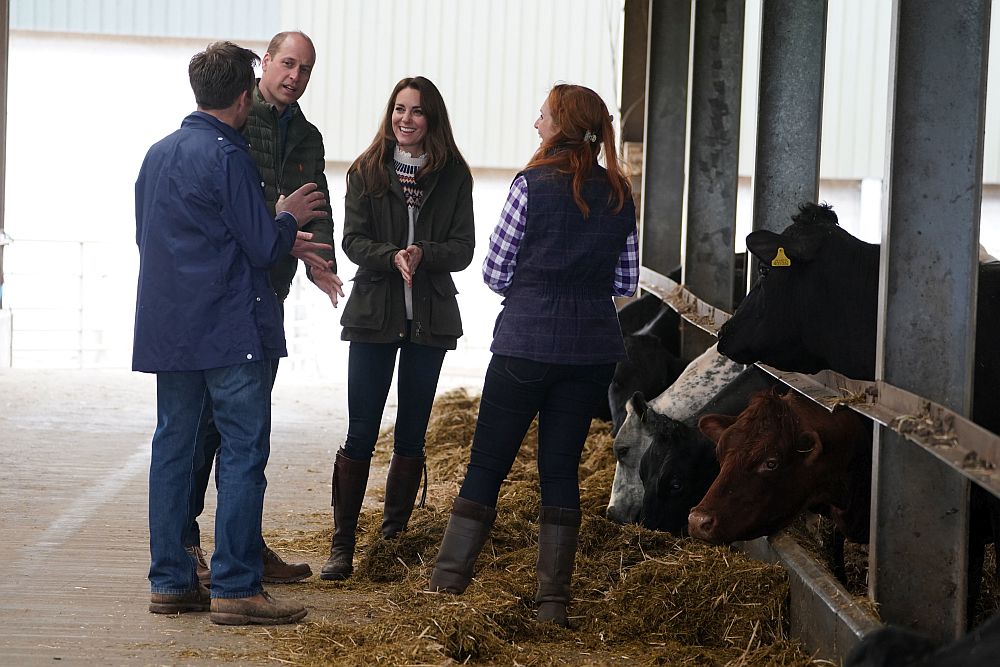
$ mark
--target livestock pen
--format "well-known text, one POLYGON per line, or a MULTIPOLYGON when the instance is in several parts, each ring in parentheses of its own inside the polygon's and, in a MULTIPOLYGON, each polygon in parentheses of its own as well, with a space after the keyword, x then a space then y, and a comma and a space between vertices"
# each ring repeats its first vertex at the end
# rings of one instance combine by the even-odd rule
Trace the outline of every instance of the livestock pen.
MULTIPOLYGON (((812 378, 774 372, 796 390, 829 407, 840 403, 876 421, 869 593, 884 621, 911 627, 943 640, 965 633, 970 482, 994 495, 1000 493, 996 467, 1000 454, 1000 439, 964 419, 971 411, 983 159, 987 58, 991 2, 978 0, 957 3, 893 2, 892 9, 886 187, 878 293, 877 371, 875 383, 860 383, 828 372, 812 378), (948 431, 948 445, 941 446, 941 431, 948 431)), ((714 334, 732 310, 739 93, 743 68, 740 49, 745 25, 740 3, 654 2, 648 8, 645 138, 641 186, 643 287, 659 294, 689 321, 687 353, 704 349, 707 340, 697 327, 714 334), (682 288, 663 276, 678 263, 683 266, 682 288), (690 63, 690 70, 675 65, 678 60, 690 63)), ((818 200, 827 3, 780 0, 763 4, 754 176, 753 229, 782 230, 799 203, 818 200)), ((744 545, 749 552, 785 562, 792 578, 791 621, 794 635, 827 657, 841 657, 878 623, 860 610, 784 536, 744 545)))

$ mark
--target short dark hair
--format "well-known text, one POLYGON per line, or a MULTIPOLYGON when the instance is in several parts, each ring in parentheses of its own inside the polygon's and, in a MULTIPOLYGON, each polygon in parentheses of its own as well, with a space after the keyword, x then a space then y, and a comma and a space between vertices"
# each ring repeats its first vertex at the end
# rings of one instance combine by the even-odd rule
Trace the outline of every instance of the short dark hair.
POLYGON ((198 107, 207 110, 225 109, 231 106, 242 93, 252 91, 256 82, 254 68, 260 58, 252 51, 227 41, 220 41, 209 45, 205 50, 194 55, 189 62, 189 79, 198 107))

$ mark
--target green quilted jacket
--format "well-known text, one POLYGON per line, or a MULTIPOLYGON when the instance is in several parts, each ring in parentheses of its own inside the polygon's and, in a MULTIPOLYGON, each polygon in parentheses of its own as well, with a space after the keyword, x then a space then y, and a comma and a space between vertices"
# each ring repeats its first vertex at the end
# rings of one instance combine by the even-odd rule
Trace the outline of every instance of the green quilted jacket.
MULTIPOLYGON (((327 198, 326 215, 307 224, 302 230, 313 233, 313 242, 329 244, 330 250, 325 257, 334 261, 333 271, 337 272, 336 259, 333 250, 333 224, 329 199, 329 191, 325 174, 325 155, 322 136, 318 129, 306 119, 299 106, 293 102, 293 117, 289 123, 284 162, 280 159, 278 141, 278 113, 275 107, 264 100, 259 91, 255 88, 253 108, 242 131, 249 144, 249 149, 261 175, 264 196, 270 211, 273 215, 279 194, 290 194, 307 182, 315 182, 327 198)), ((270 271, 271 284, 281 302, 287 297, 299 261, 291 255, 285 255, 270 271)))

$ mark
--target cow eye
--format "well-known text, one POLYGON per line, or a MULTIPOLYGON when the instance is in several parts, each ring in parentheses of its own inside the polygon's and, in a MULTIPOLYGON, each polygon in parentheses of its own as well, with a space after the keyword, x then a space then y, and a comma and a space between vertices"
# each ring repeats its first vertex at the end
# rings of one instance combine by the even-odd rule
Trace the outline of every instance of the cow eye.
POLYGON ((758 273, 761 278, 765 277, 768 275, 770 268, 767 264, 763 262, 758 262, 758 273))
POLYGON ((676 479, 671 482, 670 486, 670 490, 671 494, 677 494, 683 487, 682 483, 676 479))
POLYGON ((624 461, 629 451, 629 447, 622 447, 617 450, 616 454, 619 461, 624 461))
POLYGON ((778 469, 778 460, 774 458, 769 458, 764 461, 761 466, 761 469, 767 471, 772 471, 778 469))

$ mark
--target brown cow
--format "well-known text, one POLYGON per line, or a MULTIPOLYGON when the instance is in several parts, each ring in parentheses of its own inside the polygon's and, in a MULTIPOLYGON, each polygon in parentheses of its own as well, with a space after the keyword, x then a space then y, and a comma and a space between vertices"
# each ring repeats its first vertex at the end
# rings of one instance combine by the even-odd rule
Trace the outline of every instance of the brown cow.
POLYGON ((792 391, 781 397, 773 390, 758 393, 738 417, 710 414, 699 419, 699 429, 714 442, 721 469, 718 476, 700 503, 689 513, 689 534, 714 545, 749 539, 771 534, 788 525, 802 510, 809 509, 829 515, 849 540, 867 543, 869 528, 871 456, 871 430, 868 422, 849 410, 830 412, 792 391))

